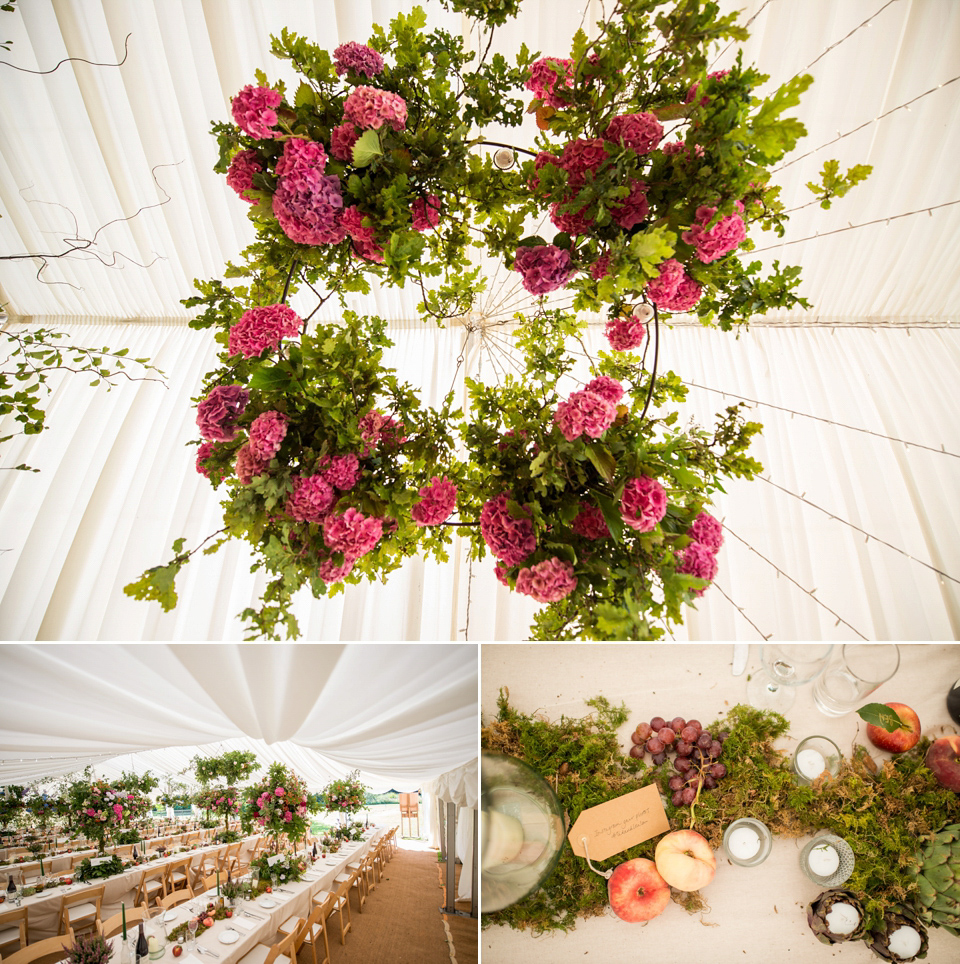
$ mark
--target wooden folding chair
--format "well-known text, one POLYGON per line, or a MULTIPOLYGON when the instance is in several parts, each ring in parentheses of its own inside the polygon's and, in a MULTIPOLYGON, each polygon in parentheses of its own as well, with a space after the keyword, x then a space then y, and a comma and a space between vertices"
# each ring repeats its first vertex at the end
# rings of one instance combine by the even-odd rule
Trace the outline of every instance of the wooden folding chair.
POLYGON ((280 933, 288 934, 292 929, 296 935, 294 950, 294 959, 298 955, 300 950, 305 944, 309 945, 315 964, 330 964, 329 949, 325 914, 327 903, 332 899, 332 895, 325 894, 325 900, 318 902, 315 897, 312 906, 312 910, 307 918, 293 917, 282 923, 279 928, 280 933), (317 949, 322 938, 323 959, 318 959, 317 949))
POLYGON ((58 935, 90 929, 96 931, 101 919, 101 907, 106 885, 101 885, 97 887, 88 888, 73 894, 66 894, 61 897, 58 935))
POLYGON ((75 934, 69 930, 66 934, 50 938, 30 944, 26 947, 3 959, 3 964, 52 964, 63 959, 75 940, 75 934))
POLYGON ((297 933, 295 932, 286 935, 273 945, 259 943, 240 959, 239 964, 297 964, 294 949, 297 933))
POLYGON ((168 865, 160 864, 146 867, 142 873, 135 897, 134 903, 137 905, 145 903, 149 906, 153 904, 158 896, 165 896, 169 892, 168 879, 168 865))
MULTIPOLYGON (((98 925, 98 932, 105 938, 109 938, 121 932, 123 927, 123 912, 115 914, 98 925)), ((129 930, 133 925, 150 919, 149 909, 146 904, 126 909, 126 922, 129 930)))
POLYGON ((336 912, 339 923, 341 944, 345 946, 345 937, 352 927, 352 914, 349 899, 351 885, 349 881, 340 882, 329 904, 326 921, 336 912), (344 910, 348 919, 344 923, 344 910))
POLYGON ((0 914, 0 954, 11 953, 10 945, 19 942, 19 950, 25 948, 29 943, 28 912, 25 906, 15 910, 0 914))
POLYGON ((348 894, 356 890, 358 901, 358 912, 362 913, 363 905, 366 901, 367 895, 361 864, 350 864, 345 872, 335 877, 335 883, 348 883, 348 894))
POLYGON ((192 857, 188 856, 177 859, 168 865, 167 883, 170 892, 185 890, 193 897, 193 886, 191 876, 191 867, 192 857))

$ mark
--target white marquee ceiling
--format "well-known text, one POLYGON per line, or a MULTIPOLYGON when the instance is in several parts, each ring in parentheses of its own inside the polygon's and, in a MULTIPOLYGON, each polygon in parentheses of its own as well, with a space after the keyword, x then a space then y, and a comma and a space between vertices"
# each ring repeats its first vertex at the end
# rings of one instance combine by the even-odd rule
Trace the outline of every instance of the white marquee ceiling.
MULTIPOLYGON (((960 5, 950 0, 723 0, 753 23, 743 54, 778 83, 807 70, 817 79, 798 110, 810 133, 777 176, 788 208, 805 203, 805 185, 828 158, 875 165, 872 177, 825 213, 815 205, 796 212, 785 238, 755 237, 760 257, 801 265, 811 312, 769 317, 737 337, 678 323, 662 338, 663 363, 702 388, 692 389, 690 409, 706 419, 737 395, 767 403, 755 411, 766 432, 755 448, 769 482, 732 483, 716 507, 730 529, 716 586, 692 611, 678 638, 960 638, 960 514, 956 500, 960 431, 952 409, 960 370, 958 331, 960 196, 960 5)), ((207 122, 228 117, 229 98, 262 67, 270 77, 290 75, 269 53, 269 34, 287 26, 326 46, 361 39, 410 0, 187 0, 168 2, 37 0, 0 17, 0 34, 13 44, 0 60, 43 71, 69 56, 115 64, 130 49, 120 69, 71 63, 41 77, 0 65, 0 253, 53 250, 76 219, 80 236, 170 196, 169 202, 104 230, 97 239, 104 257, 120 251, 117 269, 85 259, 51 261, 38 283, 36 262, 0 262, 0 297, 16 317, 50 317, 97 345, 115 339, 152 358, 170 375, 168 392, 151 382, 126 385, 108 395, 68 381, 52 397, 49 433, 4 447, 3 465, 29 461, 41 474, 1 473, 0 635, 18 639, 241 638, 235 617, 260 591, 242 547, 232 547, 181 574, 181 607, 171 615, 122 597, 122 585, 168 556, 171 541, 184 534, 191 546, 219 527, 216 498, 195 474, 182 446, 194 435, 189 401, 213 357, 211 339, 183 327, 192 277, 214 277, 253 235, 242 205, 212 168, 215 148, 207 122)), ((484 566, 470 569, 461 551, 447 567, 412 560, 384 586, 354 587, 334 600, 297 602, 307 638, 519 638, 529 623, 530 601, 505 594, 484 566)), ((354 303, 392 321, 397 367, 433 401, 449 389, 465 336, 412 324, 411 294, 383 288, 354 303)), ((501 47, 563 55, 580 20, 590 23, 602 6, 597 0, 525 0, 521 17, 502 32, 501 47)), ((473 337, 466 350, 469 371, 493 378, 503 349, 473 337)), ((430 23, 456 30, 466 25, 427 0, 430 23)), ((735 54, 730 48, 713 65, 722 68, 735 54)), ((588 348, 602 344, 591 329, 588 348)))
POLYGON ((457 644, 431 645, 77 645, 0 645, 0 784, 21 783, 95 766, 98 776, 115 777, 122 770, 174 775, 188 768, 193 755, 212 755, 235 749, 253 750, 262 761, 281 760, 305 777, 314 790, 356 768, 374 789, 413 789, 475 759, 478 750, 478 659, 476 646, 457 644))

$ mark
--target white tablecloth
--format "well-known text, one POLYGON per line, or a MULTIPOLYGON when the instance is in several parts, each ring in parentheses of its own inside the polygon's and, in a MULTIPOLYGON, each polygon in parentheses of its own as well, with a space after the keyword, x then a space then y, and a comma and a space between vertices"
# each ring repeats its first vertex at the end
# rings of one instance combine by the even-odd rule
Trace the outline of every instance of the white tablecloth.
MULTIPOLYGON (((806 907, 822 890, 801 874, 798 858, 805 841, 775 838, 771 856, 756 869, 732 865, 721 850, 715 880, 701 892, 710 908, 701 915, 690 915, 672 902, 662 914, 645 925, 624 923, 610 912, 578 923, 575 931, 538 937, 505 927, 487 927, 481 934, 483 964, 563 964, 567 961, 616 963, 642 960, 665 964, 727 964, 832 964, 837 960, 866 964, 878 960, 862 941, 829 947, 818 942, 806 924, 806 907)), ((706 725, 745 697, 747 675, 760 669, 760 646, 752 646, 746 674, 736 678, 731 675, 732 644, 602 645, 548 645, 489 645, 482 648, 482 708, 485 722, 495 718, 499 687, 509 687, 510 704, 522 713, 542 713, 549 719, 586 716, 591 710, 584 701, 601 694, 616 704, 625 702, 630 715, 620 734, 625 750, 635 725, 654 716, 696 718, 706 725)), ((925 735, 935 736, 957 731, 945 709, 946 693, 960 674, 960 645, 901 645, 901 664, 897 675, 862 702, 904 702, 918 713, 925 735)), ((815 708, 810 685, 799 688, 795 706, 785 714, 792 727, 779 746, 791 751, 798 740, 812 734, 828 736, 849 756, 853 742, 867 744, 878 763, 890 757, 867 742, 864 723, 854 714, 839 718, 826 717, 815 708)), ((960 940, 941 929, 931 929, 927 964, 946 964, 960 960, 960 940)))

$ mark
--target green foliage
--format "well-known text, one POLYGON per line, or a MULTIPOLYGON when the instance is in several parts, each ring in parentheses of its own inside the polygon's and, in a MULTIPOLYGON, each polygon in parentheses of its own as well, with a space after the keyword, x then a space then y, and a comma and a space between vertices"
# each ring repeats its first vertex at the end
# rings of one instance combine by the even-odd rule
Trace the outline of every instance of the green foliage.
POLYGON ((821 208, 830 209, 832 197, 843 197, 854 186, 867 178, 873 169, 871 165, 853 165, 844 176, 839 174, 839 161, 832 159, 824 163, 819 182, 808 182, 806 186, 815 194, 820 201, 821 208))
POLYGON ((216 780, 222 780, 229 784, 233 784, 247 780, 260 767, 255 753, 242 751, 229 751, 218 756, 193 758, 194 774, 198 782, 205 786, 216 780))

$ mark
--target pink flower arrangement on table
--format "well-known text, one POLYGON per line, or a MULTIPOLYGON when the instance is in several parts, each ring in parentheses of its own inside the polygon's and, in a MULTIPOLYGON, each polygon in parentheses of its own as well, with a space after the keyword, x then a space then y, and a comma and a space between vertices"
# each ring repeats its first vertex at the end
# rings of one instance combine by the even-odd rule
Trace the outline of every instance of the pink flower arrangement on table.
POLYGON ((341 812, 349 814, 355 813, 364 807, 367 788, 359 779, 359 771, 354 771, 346 778, 332 781, 319 794, 319 805, 330 812, 341 812))
POLYGON ((308 828, 305 816, 309 807, 309 797, 306 786, 301 777, 281 764, 275 762, 270 765, 267 777, 259 783, 245 790, 246 800, 250 806, 251 818, 257 825, 276 838, 285 833, 293 840, 303 836, 308 828))

